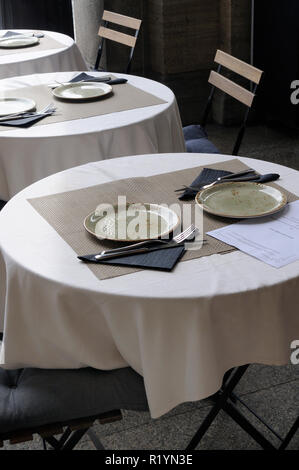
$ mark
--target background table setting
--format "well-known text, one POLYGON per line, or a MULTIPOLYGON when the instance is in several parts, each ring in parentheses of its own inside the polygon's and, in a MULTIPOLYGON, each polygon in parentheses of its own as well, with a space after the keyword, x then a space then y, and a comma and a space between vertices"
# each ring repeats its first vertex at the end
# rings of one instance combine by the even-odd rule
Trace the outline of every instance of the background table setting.
POLYGON ((87 70, 87 67, 79 49, 73 39, 67 35, 56 32, 48 31, 16 30, 10 31, 0 30, 0 79, 16 76, 47 72, 78 70, 87 70))
MULTIPOLYGON (((260 253, 246 252, 246 246, 236 250, 238 244, 232 238, 232 229, 247 226, 276 232, 270 224, 278 222, 295 231, 298 224, 299 173, 292 169, 264 161, 213 154, 180 154, 135 156, 90 163, 58 173, 36 183, 16 195, 2 210, 0 216, 1 275, 4 280, 1 310, 4 335, 1 352, 1 366, 5 368, 33 367, 48 368, 76 368, 88 366, 104 370, 130 366, 143 376, 152 417, 160 416, 182 402, 202 399, 216 392, 220 387, 224 373, 230 368, 249 363, 280 365, 289 363, 291 343, 299 332, 299 319, 294 307, 298 302, 299 257, 284 258, 280 268, 274 267, 269 258, 263 259, 260 253), (251 184, 267 173, 273 182, 261 185, 266 206, 254 205, 250 208, 252 219, 241 221, 231 213, 229 218, 211 215, 208 199, 199 201, 203 209, 203 231, 198 238, 206 240, 199 250, 185 250, 184 246, 156 247, 148 253, 125 255, 117 258, 91 260, 86 256, 121 247, 118 242, 98 239, 87 232, 83 224, 101 202, 116 204, 118 195, 125 195, 130 202, 161 204, 195 205, 194 194, 184 195, 176 190, 185 186, 211 182, 220 171, 221 177, 244 171, 251 184), (270 218, 256 218, 256 208, 264 215, 263 210, 271 214, 270 218), (268 196, 273 198, 275 207, 268 208, 268 196)), ((234 197, 239 197, 247 183, 235 181, 234 197)), ((174 214, 171 227, 179 232, 187 227, 178 225, 174 214)), ((230 183, 222 183, 204 190, 211 196, 211 189, 223 188, 230 183)))
POLYGON ((175 97, 172 91, 160 83, 140 77, 119 74, 72 72, 68 73, 42 74, 19 77, 1 81, 2 96, 0 101, 7 106, 0 119, 1 170, 0 175, 0 199, 7 200, 19 191, 35 181, 54 173, 84 163, 126 155, 166 152, 184 152, 185 146, 180 117, 175 97), (24 108, 25 115, 5 121, 5 113, 11 113, 10 101, 28 100, 35 105, 35 110, 24 108), (90 90, 99 94, 93 99, 94 95, 90 96, 90 90), (53 107, 47 110, 49 104, 53 107))

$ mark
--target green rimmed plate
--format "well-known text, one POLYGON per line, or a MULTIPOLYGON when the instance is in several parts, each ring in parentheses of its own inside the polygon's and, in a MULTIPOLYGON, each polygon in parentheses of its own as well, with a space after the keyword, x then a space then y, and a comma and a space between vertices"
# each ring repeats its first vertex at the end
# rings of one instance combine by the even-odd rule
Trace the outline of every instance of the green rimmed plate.
POLYGON ((287 203, 287 198, 285 194, 278 189, 268 185, 251 182, 230 182, 219 184, 201 191, 195 197, 196 202, 207 212, 217 216, 233 218, 250 218, 261 217, 273 214, 282 209, 287 203))
POLYGON ((123 206, 99 205, 96 210, 87 216, 84 221, 84 228, 91 234, 100 239, 104 239, 122 242, 139 241, 154 239, 164 237, 173 232, 180 222, 178 215, 172 210, 167 207, 150 203, 135 203, 123 206))

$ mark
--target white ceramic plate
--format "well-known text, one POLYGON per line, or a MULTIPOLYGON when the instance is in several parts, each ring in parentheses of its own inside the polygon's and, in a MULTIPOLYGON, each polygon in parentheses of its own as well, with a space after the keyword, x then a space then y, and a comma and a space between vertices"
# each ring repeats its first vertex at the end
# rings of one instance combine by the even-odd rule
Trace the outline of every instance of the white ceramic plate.
POLYGON ((32 110, 36 107, 36 103, 32 100, 27 98, 0 98, 0 116, 5 116, 9 114, 19 113, 28 111, 32 110))
POLYGON ((263 184, 251 182, 230 182, 228 183, 222 183, 201 191, 197 194, 195 200, 205 211, 218 216, 233 218, 252 218, 270 215, 279 211, 287 204, 287 198, 285 194, 276 188, 263 184))
POLYGON ((106 206, 102 205, 98 206, 96 210, 87 216, 84 221, 84 226, 87 231, 98 238, 119 241, 124 241, 129 242, 153 239, 166 236, 174 230, 179 224, 180 220, 177 214, 170 209, 156 204, 144 203, 134 203, 119 209, 117 206, 106 206))
POLYGON ((112 92, 112 88, 109 84, 96 82, 76 82, 78 83, 63 84, 52 90, 53 95, 58 98, 66 100, 89 100, 102 97, 112 92))
POLYGON ((27 47, 35 45, 39 43, 39 38, 35 37, 22 37, 12 36, 14 37, 9 37, 6 39, 4 38, 0 40, 0 48, 18 48, 27 47))

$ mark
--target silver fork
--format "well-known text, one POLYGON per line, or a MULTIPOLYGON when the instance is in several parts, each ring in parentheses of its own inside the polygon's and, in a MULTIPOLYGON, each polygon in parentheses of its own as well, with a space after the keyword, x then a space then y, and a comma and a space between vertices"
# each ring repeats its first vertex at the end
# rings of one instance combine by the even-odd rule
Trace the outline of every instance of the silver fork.
POLYGON ((128 253, 132 254, 146 252, 149 248, 146 247, 149 245, 158 244, 162 244, 171 246, 183 243, 185 241, 193 235, 197 233, 198 230, 193 223, 187 229, 175 236, 172 240, 168 241, 158 239, 148 240, 129 245, 122 247, 109 250, 103 251, 93 257, 96 259, 105 258, 105 259, 114 257, 118 256, 122 256, 128 253))
POLYGON ((35 116, 51 114, 55 112, 57 108, 55 107, 54 103, 50 103, 50 104, 46 106, 46 107, 39 111, 29 112, 15 113, 4 116, 0 118, 0 122, 2 121, 11 120, 15 119, 28 117, 35 116))

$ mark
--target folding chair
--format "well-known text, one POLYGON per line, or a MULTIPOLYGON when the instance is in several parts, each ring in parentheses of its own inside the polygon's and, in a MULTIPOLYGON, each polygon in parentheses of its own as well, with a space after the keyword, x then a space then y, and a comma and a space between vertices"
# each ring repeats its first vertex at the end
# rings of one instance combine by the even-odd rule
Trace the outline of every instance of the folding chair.
POLYGON ((274 430, 260 417, 241 399, 233 392, 235 388, 248 368, 250 364, 238 367, 227 372, 224 377, 221 389, 213 397, 214 405, 187 446, 186 450, 190 451, 196 448, 218 414, 221 409, 229 416, 244 430, 265 450, 285 450, 287 446, 293 437, 299 426, 299 416, 285 437, 284 439, 274 430), (275 436, 281 441, 281 445, 277 448, 256 428, 249 421, 235 405, 238 401, 275 436))
POLYGON ((103 24, 100 26, 98 34, 101 38, 101 39, 95 65, 95 70, 99 69, 101 59, 104 45, 106 40, 110 40, 121 44, 130 48, 129 56, 129 60, 126 69, 126 73, 130 72, 133 55, 139 32, 142 21, 138 19, 126 16, 105 10, 102 17, 103 24), (131 29, 135 30, 134 36, 114 30, 109 28, 110 23, 125 27, 131 29))
POLYGON ((220 153, 216 146, 209 140, 205 128, 211 109, 216 87, 240 102, 246 106, 246 110, 241 127, 239 131, 233 148, 232 155, 237 155, 243 139, 250 110, 255 96, 256 91, 262 75, 262 71, 222 51, 217 50, 214 61, 218 64, 217 71, 210 71, 209 82, 212 86, 206 107, 203 114, 201 125, 190 125, 183 128, 187 151, 194 153, 220 153), (220 74, 222 67, 224 67, 251 81, 254 84, 252 92, 220 74))

